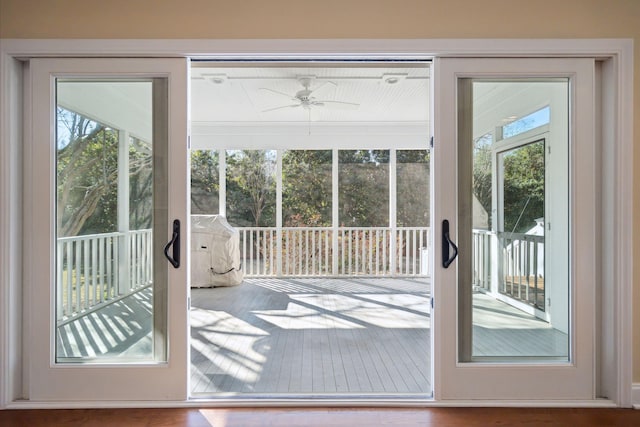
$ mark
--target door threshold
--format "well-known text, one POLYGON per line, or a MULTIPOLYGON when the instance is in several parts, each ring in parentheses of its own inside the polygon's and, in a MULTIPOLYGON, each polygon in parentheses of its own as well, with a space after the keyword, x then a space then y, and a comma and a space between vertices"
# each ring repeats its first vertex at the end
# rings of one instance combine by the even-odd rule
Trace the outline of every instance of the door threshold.
POLYGON ((202 393, 191 396, 189 402, 198 405, 252 406, 309 407, 309 406, 334 407, 348 406, 353 407, 393 407, 397 406, 408 407, 423 407, 435 402, 432 394, 418 393, 401 394, 377 393, 344 394, 330 393, 281 394, 227 393, 219 393, 214 395, 202 393))

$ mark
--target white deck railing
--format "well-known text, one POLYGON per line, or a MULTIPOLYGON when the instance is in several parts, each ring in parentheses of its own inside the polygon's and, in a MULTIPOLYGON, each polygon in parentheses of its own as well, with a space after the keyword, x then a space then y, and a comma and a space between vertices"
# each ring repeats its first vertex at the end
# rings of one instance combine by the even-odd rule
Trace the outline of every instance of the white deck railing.
MULTIPOLYGON (((289 276, 307 277, 356 275, 377 276, 430 276, 428 252, 431 237, 429 227, 368 228, 362 227, 338 227, 337 231, 330 227, 240 227, 240 252, 242 267, 246 277, 289 276)), ((110 233, 60 238, 57 243, 57 319, 62 321, 127 295, 150 284, 152 280, 152 234, 150 229, 119 233, 110 233)), ((499 280, 499 292, 535 305, 544 305, 544 236, 510 233, 501 235, 502 262, 499 280)), ((473 285, 488 291, 491 287, 491 240, 496 234, 489 231, 473 230, 473 285)))
POLYGON ((239 227, 242 269, 247 277, 273 276, 330 276, 353 275, 384 276, 429 276, 427 250, 430 240, 430 231, 428 227, 400 227, 393 229, 382 227, 375 228, 365 227, 285 227, 279 229, 275 227, 239 227))
MULTIPOLYGON (((501 252, 496 264, 499 271, 497 275, 497 292, 518 300, 526 302, 542 310, 545 306, 544 301, 545 296, 544 281, 544 236, 540 236, 521 233, 499 233, 497 246, 501 252)), ((492 252, 491 248, 492 240, 497 237, 494 232, 483 230, 473 230, 473 286, 489 291, 491 290, 492 252)))
POLYGON ((118 232, 59 238, 57 242, 57 321, 66 320, 122 297, 150 284, 152 279, 152 234, 150 229, 122 233, 118 232))
POLYGON ((500 292, 511 297, 533 305, 541 310, 545 310, 544 263, 544 236, 531 235, 520 233, 499 233, 500 247, 502 251, 502 272, 499 287, 500 292))
POLYGON ((474 229, 472 243, 473 259, 472 263, 473 267, 473 285, 485 290, 490 290, 491 282, 491 242, 492 236, 496 234, 486 230, 482 230, 474 229))
MULTIPOLYGON (((242 269, 247 277, 284 276, 330 276, 353 275, 382 276, 429 276, 427 250, 430 240, 430 231, 428 227, 386 228, 339 227, 336 232, 332 227, 291 227, 282 229, 262 227, 239 227, 242 269)), ((152 280, 152 232, 148 229, 123 233, 119 232, 59 238, 57 242, 57 320, 63 322, 121 298, 150 284, 152 280)))

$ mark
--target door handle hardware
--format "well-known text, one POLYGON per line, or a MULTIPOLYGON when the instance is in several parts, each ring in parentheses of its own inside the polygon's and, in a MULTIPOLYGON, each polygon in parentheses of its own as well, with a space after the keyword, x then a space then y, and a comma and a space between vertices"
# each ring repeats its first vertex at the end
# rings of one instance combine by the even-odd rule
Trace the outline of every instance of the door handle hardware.
POLYGON ((442 264, 444 268, 448 268, 458 255, 458 247, 454 244, 450 238, 449 225, 449 221, 446 219, 442 221, 442 264), (450 248, 453 248, 453 253, 450 257, 450 248))
POLYGON ((164 255, 172 265, 175 268, 179 268, 180 264, 180 222, 177 218, 173 222, 173 228, 172 237, 170 241, 165 245, 164 250, 164 255), (172 248, 172 255, 169 255, 169 249, 172 248))

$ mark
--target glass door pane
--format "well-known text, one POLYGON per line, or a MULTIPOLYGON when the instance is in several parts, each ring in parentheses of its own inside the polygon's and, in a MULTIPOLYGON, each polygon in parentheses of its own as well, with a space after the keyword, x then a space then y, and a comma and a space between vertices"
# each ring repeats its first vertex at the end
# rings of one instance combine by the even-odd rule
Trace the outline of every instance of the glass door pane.
MULTIPOLYGON (((90 81, 74 79, 58 79, 56 83, 56 185, 57 191, 56 216, 56 362, 103 362, 107 360, 154 360, 153 330, 154 310, 154 287, 166 283, 166 277, 153 277, 154 174, 166 175, 166 171, 153 164, 154 144, 153 131, 153 81, 90 81), (124 120, 133 115, 137 116, 135 121, 124 120)), ((166 320, 158 319, 161 332, 166 330, 166 320)), ((161 220, 166 224, 166 214, 161 220)))
POLYGON ((554 360, 567 360, 569 347, 568 324, 569 313, 568 250, 568 150, 568 79, 559 80, 488 81, 483 79, 466 81, 462 84, 471 91, 471 138, 460 141, 460 157, 472 157, 471 171, 465 173, 471 180, 472 193, 459 203, 471 205, 473 222, 470 239, 472 243, 471 292, 472 318, 471 354, 459 354, 460 361, 484 360, 488 357, 512 361, 544 358, 554 360), (546 185, 546 176, 553 176, 553 185, 546 185), (545 253, 559 261, 547 263, 545 253))

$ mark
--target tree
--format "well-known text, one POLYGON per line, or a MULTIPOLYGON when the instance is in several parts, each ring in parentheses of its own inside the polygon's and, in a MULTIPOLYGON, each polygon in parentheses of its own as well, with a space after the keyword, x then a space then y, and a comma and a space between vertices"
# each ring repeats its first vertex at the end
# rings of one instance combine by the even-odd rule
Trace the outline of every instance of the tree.
POLYGON ((153 206, 153 166, 152 149, 151 144, 132 137, 129 146, 129 205, 130 215, 129 224, 130 228, 135 230, 151 228, 152 224, 153 206))
POLYGON ((397 173, 396 184, 397 189, 396 218, 396 226, 407 227, 424 226, 429 224, 430 218, 430 155, 428 150, 398 150, 396 153, 396 169, 397 173))
MULTIPOLYGON (((118 159, 119 133, 102 124, 74 112, 58 107, 57 112, 57 229, 59 237, 111 232, 118 230, 118 159)), ((151 144, 133 138, 129 141, 129 167, 130 227, 134 229, 149 228, 151 224, 153 197, 152 149, 151 144)))
POLYGON ((237 226, 275 226, 275 152, 268 150, 237 150, 228 153, 226 174, 227 186, 227 211, 230 222, 237 226))
POLYGON ((332 150, 288 150, 284 152, 282 164, 283 184, 283 222, 285 226, 332 226, 332 150))
MULTIPOLYGON (((491 229, 492 219, 491 212, 492 214, 492 158, 493 154, 491 146, 493 139, 492 134, 487 134, 474 141, 473 150, 472 190, 474 196, 488 216, 488 222, 487 226, 491 229)), ((480 225, 474 224, 474 229, 480 225)))
POLYGON ((515 149, 503 155, 503 170, 504 178, 503 201, 504 231, 522 233, 532 228, 537 218, 544 217, 544 173, 545 169, 544 156, 544 141, 538 141, 515 149))
POLYGON ((339 150, 339 157, 340 166, 339 171, 339 220, 342 225, 350 227, 372 227, 387 226, 389 217, 389 150, 339 150))
MULTIPOLYGON (((501 173, 503 177, 502 198, 503 231, 520 233, 528 231, 535 223, 535 219, 544 217, 544 189, 545 185, 544 176, 545 167, 544 150, 543 140, 515 148, 499 155, 502 159, 502 168, 501 173)), ((492 211, 492 158, 494 154, 491 147, 491 135, 477 139, 474 144, 473 184, 473 193, 485 211, 490 215, 492 211)))
POLYGON ((191 154, 191 212, 194 214, 215 214, 219 213, 219 155, 217 150, 193 150, 191 154))
POLYGON ((117 133, 102 125, 72 112, 58 108, 57 192, 57 227, 59 237, 115 231, 117 227, 117 160, 118 150, 117 133))

